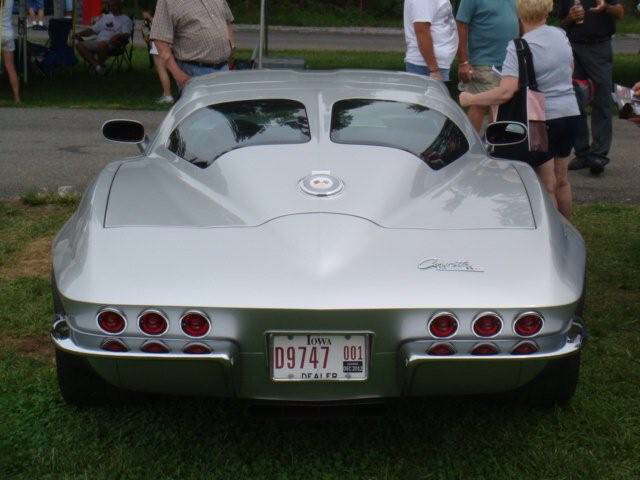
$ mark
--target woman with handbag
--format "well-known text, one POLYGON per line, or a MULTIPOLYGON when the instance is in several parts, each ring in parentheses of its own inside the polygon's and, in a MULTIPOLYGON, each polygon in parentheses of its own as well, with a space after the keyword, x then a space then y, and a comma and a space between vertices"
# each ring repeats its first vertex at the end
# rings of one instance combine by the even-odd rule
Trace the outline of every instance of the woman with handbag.
POLYGON ((492 90, 478 94, 460 93, 460 104, 464 107, 475 105, 482 106, 504 105, 516 98, 524 99, 527 106, 531 108, 531 102, 526 103, 529 90, 537 90, 544 95, 543 101, 544 105, 543 117, 546 121, 546 135, 544 152, 532 147, 531 142, 535 132, 530 130, 529 155, 524 155, 524 160, 532 166, 561 213, 568 219, 571 214, 572 195, 568 177, 569 156, 574 146, 576 131, 579 127, 579 110, 572 82, 573 66, 573 54, 564 30, 546 25, 547 18, 553 7, 553 0, 517 0, 517 6, 524 33, 521 40, 517 39, 508 44, 500 85, 492 90))

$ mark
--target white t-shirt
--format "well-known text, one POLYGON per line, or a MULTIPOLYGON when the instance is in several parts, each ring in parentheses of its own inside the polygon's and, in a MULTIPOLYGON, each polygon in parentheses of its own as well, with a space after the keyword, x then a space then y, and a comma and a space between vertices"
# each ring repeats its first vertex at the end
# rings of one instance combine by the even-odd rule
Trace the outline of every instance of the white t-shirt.
POLYGON ((114 36, 118 34, 130 34, 132 27, 132 20, 126 15, 122 15, 115 16, 109 13, 102 16, 91 28, 97 35, 97 41, 109 41, 114 36))
POLYGON ((439 68, 449 69, 455 57, 458 46, 458 37, 456 25, 450 1, 446 0, 405 0, 404 7, 404 21, 405 39, 407 47, 405 61, 412 64, 425 66, 426 62, 419 50, 413 23, 420 22, 431 23, 430 27, 434 50, 439 68))

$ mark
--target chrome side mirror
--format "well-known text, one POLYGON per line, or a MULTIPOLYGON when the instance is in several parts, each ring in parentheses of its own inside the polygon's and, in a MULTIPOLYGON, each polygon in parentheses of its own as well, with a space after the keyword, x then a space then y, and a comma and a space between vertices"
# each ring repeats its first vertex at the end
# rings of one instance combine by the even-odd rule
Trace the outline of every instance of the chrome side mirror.
POLYGON ((130 143, 137 144, 141 151, 144 152, 148 143, 148 137, 146 136, 144 126, 139 122, 133 120, 119 119, 118 119, 105 122, 102 127, 102 133, 105 138, 110 141, 122 143, 130 143))
POLYGON ((512 121, 499 121, 489 124, 485 132, 485 141, 490 146, 507 146, 519 144, 526 140, 528 135, 527 128, 523 123, 512 121))

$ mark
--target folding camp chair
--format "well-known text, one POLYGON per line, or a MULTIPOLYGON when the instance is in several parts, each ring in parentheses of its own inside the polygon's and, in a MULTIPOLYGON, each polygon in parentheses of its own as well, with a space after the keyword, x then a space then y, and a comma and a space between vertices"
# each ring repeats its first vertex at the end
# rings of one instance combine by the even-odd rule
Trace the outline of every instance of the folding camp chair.
POLYGON ((69 46, 68 41, 69 35, 72 29, 72 24, 71 19, 50 19, 48 31, 49 37, 47 44, 44 46, 28 42, 27 48, 28 54, 39 71, 48 76, 51 76, 59 70, 73 67, 77 62, 73 48, 69 46))
POLYGON ((125 65, 129 72, 133 67, 133 54, 134 44, 135 24, 135 20, 133 16, 130 16, 132 23, 131 31, 126 42, 112 51, 105 65, 106 67, 106 72, 109 73, 114 70, 120 72, 125 65))

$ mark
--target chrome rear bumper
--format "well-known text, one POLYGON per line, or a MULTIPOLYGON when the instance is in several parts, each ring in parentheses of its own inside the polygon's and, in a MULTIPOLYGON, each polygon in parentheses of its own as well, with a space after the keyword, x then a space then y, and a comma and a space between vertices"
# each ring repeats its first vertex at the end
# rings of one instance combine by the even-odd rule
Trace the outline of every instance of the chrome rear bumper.
MULTIPOLYGON (((267 353, 243 353, 236 342, 229 340, 210 340, 206 342, 213 352, 205 354, 183 354, 178 339, 171 353, 147 353, 133 349, 127 352, 111 352, 79 345, 62 318, 54 323, 51 338, 56 348, 67 353, 85 357, 98 374, 115 385, 134 390, 160 393, 228 396, 279 401, 332 401, 359 400, 401 396, 488 393, 507 391, 518 387, 533 379, 549 362, 577 353, 582 347, 587 334, 581 324, 574 321, 567 331, 551 340, 541 340, 541 352, 527 355, 515 355, 504 353, 488 356, 478 356, 467 353, 458 353, 448 356, 434 356, 427 353, 434 340, 419 339, 405 342, 394 352, 374 352, 371 359, 371 377, 365 382, 279 384, 270 380, 267 353)), ((468 352, 477 340, 460 341, 458 352, 468 352)), ((509 352, 507 346, 500 351, 509 352)), ((173 340, 164 340, 170 345, 173 340)))

